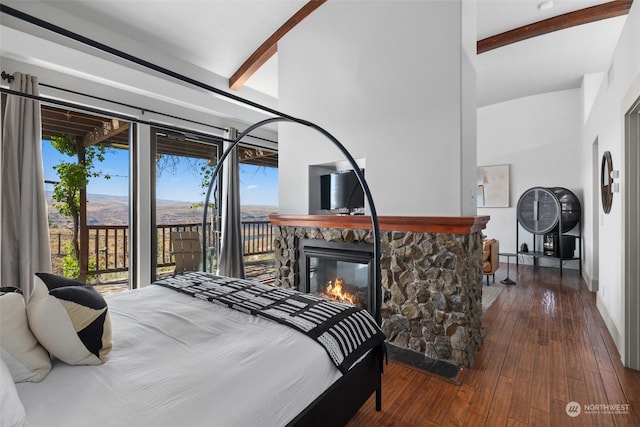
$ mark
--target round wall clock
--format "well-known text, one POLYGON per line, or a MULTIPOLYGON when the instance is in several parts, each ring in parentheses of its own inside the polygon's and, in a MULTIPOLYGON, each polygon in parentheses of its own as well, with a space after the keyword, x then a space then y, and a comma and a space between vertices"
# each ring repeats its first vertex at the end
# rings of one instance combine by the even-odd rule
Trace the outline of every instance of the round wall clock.
POLYGON ((611 154, 609 151, 605 151, 602 158, 600 177, 600 184, 602 205, 604 212, 608 214, 610 212, 613 198, 613 178, 610 176, 613 169, 611 154))

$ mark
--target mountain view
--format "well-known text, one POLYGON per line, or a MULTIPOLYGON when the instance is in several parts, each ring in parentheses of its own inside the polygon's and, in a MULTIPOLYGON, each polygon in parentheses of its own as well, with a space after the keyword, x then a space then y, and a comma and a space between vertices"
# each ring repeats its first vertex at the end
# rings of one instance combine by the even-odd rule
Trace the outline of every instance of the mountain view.
MULTIPOLYGON (((124 225, 128 224, 129 199, 126 197, 89 194, 87 206, 88 225, 124 225)), ((192 208, 190 203, 177 201, 158 200, 156 204, 157 224, 200 223, 202 220, 202 208, 192 208)), ((262 206, 246 205, 241 207, 243 221, 267 221, 269 214, 277 212, 277 206, 262 206)), ((47 203, 50 208, 49 217, 50 224, 55 227, 64 228, 70 228, 72 221, 70 217, 62 216, 53 205, 52 194, 47 193, 47 203)))

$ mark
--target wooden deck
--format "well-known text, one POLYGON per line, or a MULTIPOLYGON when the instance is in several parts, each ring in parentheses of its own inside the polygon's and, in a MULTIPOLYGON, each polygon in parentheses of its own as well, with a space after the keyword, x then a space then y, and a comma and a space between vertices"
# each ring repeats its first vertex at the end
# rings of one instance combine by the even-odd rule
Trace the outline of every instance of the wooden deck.
MULTIPOLYGON (((245 270, 246 278, 261 281, 267 282, 274 279, 274 260, 266 260, 264 261, 253 261, 245 263, 245 270)), ((129 289, 128 280, 123 280, 113 281, 94 285, 95 289, 103 295, 107 295, 124 291, 129 289)), ((172 272, 168 272, 164 277, 171 276, 172 272)))
MULTIPOLYGON (((383 411, 376 412, 371 398, 349 423, 349 427, 393 426, 397 427, 444 426, 640 426, 640 372, 625 368, 595 304, 595 295, 588 290, 576 271, 565 269, 563 278, 556 269, 520 265, 514 275, 518 285, 508 287, 488 310, 483 321, 484 343, 472 367, 466 370, 460 386, 390 360, 383 376, 383 411), (582 412, 575 417, 568 416, 566 410, 568 402, 577 402, 582 412), (611 411, 603 406, 613 404, 620 410, 611 411), (591 413, 585 413, 585 405, 590 405, 591 413)), ((496 275, 504 275, 502 267, 496 275)))

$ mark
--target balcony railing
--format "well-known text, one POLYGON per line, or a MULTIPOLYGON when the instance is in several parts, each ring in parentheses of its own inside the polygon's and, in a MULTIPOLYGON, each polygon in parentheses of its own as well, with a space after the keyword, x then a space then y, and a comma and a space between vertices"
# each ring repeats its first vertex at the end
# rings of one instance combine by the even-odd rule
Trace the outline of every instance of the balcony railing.
MULTIPOLYGON (((88 255, 89 263, 88 275, 129 271, 129 228, 125 225, 120 226, 108 225, 88 225, 89 235, 88 255)), ((271 253, 273 249, 273 230, 270 221, 248 221, 242 223, 242 236, 244 244, 244 254, 245 258, 256 255, 271 253)), ((157 263, 158 267, 167 267, 175 265, 171 252, 172 248, 171 231, 198 231, 202 239, 202 223, 190 223, 188 224, 166 224, 157 226, 157 263)), ((53 228, 50 232, 50 239, 52 256, 60 257, 65 255, 65 243, 71 242, 71 230, 53 228)), ((210 231, 207 240, 211 245, 207 262, 211 264, 217 251, 215 232, 210 231)))

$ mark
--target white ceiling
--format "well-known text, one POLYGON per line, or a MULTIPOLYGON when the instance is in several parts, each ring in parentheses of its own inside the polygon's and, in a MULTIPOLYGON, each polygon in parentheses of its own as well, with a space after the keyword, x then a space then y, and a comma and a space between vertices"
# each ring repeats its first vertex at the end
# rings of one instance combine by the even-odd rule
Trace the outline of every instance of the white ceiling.
MULTIPOLYGON (((78 1, 50 0, 49 4, 63 11, 133 39, 142 41, 150 47, 228 79, 258 46, 264 41, 283 23, 305 4, 307 0, 167 0, 163 1, 133 0, 124 1, 104 0, 78 1)), ((478 107, 538 93, 580 87, 582 75, 607 71, 619 35, 626 17, 622 16, 553 33, 499 48, 477 56, 478 107)), ((480 39, 553 16, 606 2, 589 0, 556 0, 553 8, 541 11, 537 7, 541 0, 477 0, 477 34, 480 39)), ((277 98, 277 61, 275 56, 248 80, 247 86, 277 98)))
MULTIPOLYGON (((553 91, 580 87, 582 76, 593 73, 605 73, 609 68, 616 44, 627 16, 622 16, 562 30, 509 45, 478 55, 477 60, 477 74, 478 106, 484 106, 520 97, 553 91)), ((608 2, 606 1, 572 0, 555 0, 553 9, 539 10, 538 6, 542 0, 478 0, 477 19, 479 40, 505 31, 569 12, 608 2)))

